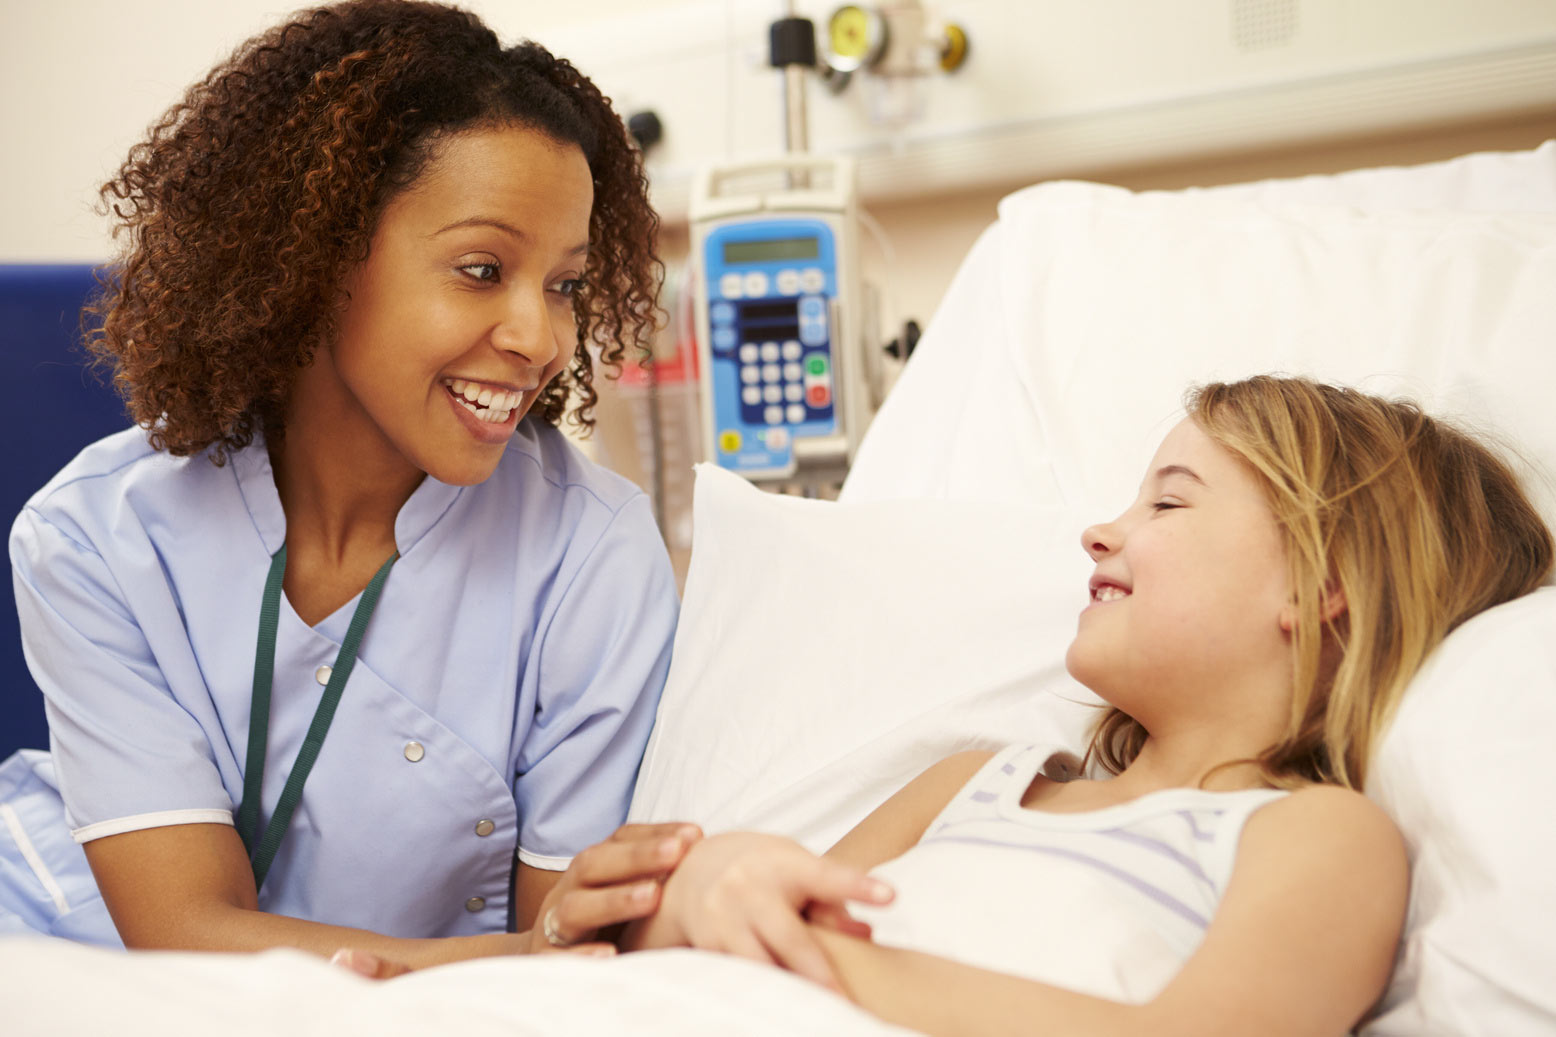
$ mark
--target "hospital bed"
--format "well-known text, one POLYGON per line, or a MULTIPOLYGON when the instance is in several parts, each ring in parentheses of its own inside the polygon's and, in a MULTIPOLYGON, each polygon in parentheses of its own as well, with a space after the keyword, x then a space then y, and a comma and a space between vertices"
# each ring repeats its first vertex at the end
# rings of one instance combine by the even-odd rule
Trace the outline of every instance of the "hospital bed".
MULTIPOLYGON (((712 830, 750 826, 787 833, 820 850, 928 763, 963 748, 1054 738, 1078 746, 1095 702, 1061 666, 1089 574, 1078 530, 1122 507, 1188 383, 1273 370, 1308 374, 1411 397, 1514 445, 1545 516, 1556 521, 1556 141, 1534 151, 1211 190, 1142 194, 1082 183, 1047 183, 1011 195, 966 260, 901 379, 874 422, 837 503, 767 495, 715 468, 698 472, 693 553, 673 667, 633 803, 635 819, 692 818, 712 830)), ((1547 876, 1556 852, 1556 771, 1545 760, 1556 725, 1556 587, 1546 587, 1464 624, 1420 673, 1382 746, 1368 790, 1401 824, 1414 861, 1412 902, 1395 978, 1366 1034, 1515 1034, 1556 1031, 1556 887, 1547 876)), ((0 941, 0 982, 9 1031, 223 1032, 536 1033, 898 1033, 783 972, 690 951, 656 952, 603 962, 562 956, 469 962, 374 985, 289 951, 250 957, 115 954, 42 939, 0 941)))

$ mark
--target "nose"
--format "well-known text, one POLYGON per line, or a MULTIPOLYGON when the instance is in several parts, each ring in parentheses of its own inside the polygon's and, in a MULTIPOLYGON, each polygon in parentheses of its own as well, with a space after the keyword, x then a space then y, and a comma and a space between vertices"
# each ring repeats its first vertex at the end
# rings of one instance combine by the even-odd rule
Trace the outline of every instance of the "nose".
POLYGON ((1082 547, 1093 561, 1098 561, 1116 551, 1119 543, 1119 534, 1115 522, 1094 524, 1082 531, 1082 547))
POLYGON ((544 287, 515 286, 514 290, 505 295, 502 309, 490 334, 493 347, 522 358, 528 365, 537 368, 546 368, 555 360, 559 351, 558 341, 544 287))

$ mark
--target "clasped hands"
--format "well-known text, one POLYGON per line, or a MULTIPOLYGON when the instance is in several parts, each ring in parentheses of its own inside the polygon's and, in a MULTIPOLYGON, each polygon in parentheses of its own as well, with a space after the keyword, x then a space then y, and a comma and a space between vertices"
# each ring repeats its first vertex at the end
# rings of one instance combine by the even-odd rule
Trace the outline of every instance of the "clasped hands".
POLYGON ((709 837, 694 844, 666 881, 657 912, 629 926, 622 939, 626 949, 686 946, 717 951, 780 966, 841 993, 831 964, 811 926, 818 926, 861 938, 870 937, 870 926, 848 914, 848 901, 884 905, 894 897, 890 887, 855 868, 815 855, 789 838, 738 831, 709 837))
MULTIPOLYGON (((789 838, 741 831, 704 838, 695 824, 623 825, 610 838, 579 853, 542 902, 530 932, 515 937, 520 953, 614 954, 616 946, 601 935, 624 925, 617 936, 623 950, 683 947, 717 951, 783 967, 833 990, 840 990, 830 962, 811 926, 818 926, 856 937, 869 938, 870 927, 847 913, 849 900, 878 905, 891 902, 891 888, 856 869, 815 855, 789 838)), ((333 960, 372 978, 389 978, 407 969, 364 953, 342 950, 333 960)))

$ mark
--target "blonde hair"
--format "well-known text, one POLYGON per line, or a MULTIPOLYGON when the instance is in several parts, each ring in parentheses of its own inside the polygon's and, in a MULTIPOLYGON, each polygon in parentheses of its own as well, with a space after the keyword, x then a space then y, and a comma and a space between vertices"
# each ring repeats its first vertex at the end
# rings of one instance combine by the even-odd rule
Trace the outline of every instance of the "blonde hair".
MULTIPOLYGON (((1412 677, 1439 642, 1463 620, 1535 589, 1552 569, 1553 538, 1507 463, 1471 436, 1423 413, 1416 405, 1299 378, 1260 376, 1233 383, 1213 383, 1189 391, 1185 407, 1197 426, 1259 475, 1285 544, 1297 612, 1293 659, 1294 695, 1281 739, 1253 759, 1269 783, 1282 788, 1320 781, 1358 789, 1364 785, 1372 752, 1412 677), (1334 591, 1343 595, 1345 609, 1325 619, 1325 605, 1334 591)), ((1099 723, 1088 754, 1115 774, 1132 762, 1148 738, 1144 727, 1122 711, 1110 707, 1099 723)))

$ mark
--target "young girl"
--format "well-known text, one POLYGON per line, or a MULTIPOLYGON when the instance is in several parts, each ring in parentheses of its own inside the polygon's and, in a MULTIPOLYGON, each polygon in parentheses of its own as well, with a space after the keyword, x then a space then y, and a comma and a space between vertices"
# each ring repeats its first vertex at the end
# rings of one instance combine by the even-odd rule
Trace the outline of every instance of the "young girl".
POLYGON ((1261 377, 1193 392, 1188 417, 1164 439, 1134 503, 1114 521, 1085 530, 1082 545, 1097 565, 1066 666, 1110 704, 1090 747, 1093 777, 1068 781, 1047 746, 951 756, 902 789, 819 861, 788 840, 749 834, 717 835, 696 846, 668 881, 660 914, 630 933, 638 947, 686 943, 777 962, 839 988, 886 1019, 932 1033, 976 1034, 1038 1025, 1044 1033, 1336 1034, 1354 1025, 1385 988, 1404 916, 1409 870, 1401 838, 1387 817, 1360 793, 1378 739, 1416 669, 1449 631, 1475 613, 1530 591, 1552 570, 1552 538, 1504 463, 1468 437, 1403 404, 1300 379, 1261 377), (845 898, 885 905, 866 909, 875 934, 842 912, 845 898))
POLYGON ((651 333, 657 286, 656 225, 635 151, 606 98, 573 67, 530 42, 506 48, 472 14, 435 4, 363 0, 305 12, 243 45, 165 114, 102 191, 125 245, 89 346, 108 364, 138 426, 90 447, 31 500, 12 531, 11 555, 27 657, 47 700, 54 762, 68 818, 122 939, 129 947, 357 949, 411 965, 573 944, 656 906, 658 877, 696 834, 687 825, 627 829, 575 860, 620 825, 668 665, 678 599, 666 555, 643 494, 585 460, 556 430, 571 398, 585 426, 593 403, 591 343, 610 366, 651 333))

